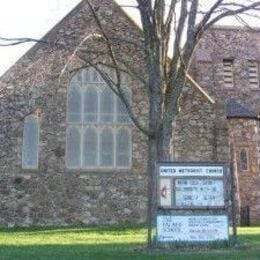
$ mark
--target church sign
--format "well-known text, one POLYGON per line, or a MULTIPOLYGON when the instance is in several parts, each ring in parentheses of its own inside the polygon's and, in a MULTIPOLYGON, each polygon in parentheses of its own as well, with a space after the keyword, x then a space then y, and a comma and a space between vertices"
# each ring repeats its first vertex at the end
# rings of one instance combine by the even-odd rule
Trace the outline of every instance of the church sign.
POLYGON ((226 168, 225 164, 217 163, 157 163, 157 241, 162 242, 180 241, 199 242, 205 242, 228 239, 228 227, 226 175, 226 168))
POLYGON ((203 215, 197 216, 187 216, 174 215, 170 216, 157 216, 157 240, 160 242, 188 241, 193 242, 206 242, 220 240, 228 240, 228 221, 226 215, 217 215, 207 216, 203 215))
POLYGON ((181 208, 216 207, 225 207, 225 191, 224 187, 225 183, 225 166, 218 164, 214 165, 210 164, 205 165, 191 164, 185 164, 176 163, 172 165, 166 164, 168 165, 158 165, 158 201, 159 207, 166 208, 181 208))

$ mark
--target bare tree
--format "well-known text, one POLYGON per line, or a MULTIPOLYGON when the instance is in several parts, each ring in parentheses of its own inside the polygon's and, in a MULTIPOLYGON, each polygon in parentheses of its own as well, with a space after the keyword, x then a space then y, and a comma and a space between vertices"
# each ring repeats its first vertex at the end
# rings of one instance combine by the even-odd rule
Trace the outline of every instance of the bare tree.
MULTIPOLYGON (((138 73, 127 59, 123 61, 117 50, 119 40, 115 40, 108 34, 99 14, 97 1, 85 0, 96 22, 98 30, 91 40, 102 40, 102 47, 99 52, 91 53, 84 47, 85 40, 76 48, 74 53, 85 63, 95 67, 112 90, 123 102, 135 126, 148 137, 148 160, 147 164, 148 178, 148 246, 152 246, 152 224, 154 216, 156 196, 155 191, 155 161, 168 161, 170 157, 170 146, 173 129, 173 122, 179 111, 179 101, 184 87, 188 81, 192 81, 188 73, 193 53, 202 36, 210 27, 226 17, 234 16, 241 22, 246 23, 246 15, 253 15, 258 18, 257 13, 260 9, 260 1, 248 0, 241 1, 221 0, 211 0, 207 1, 197 0, 135 0, 135 7, 139 12, 141 19, 143 41, 130 43, 139 48, 143 55, 145 73, 138 73), (149 110, 148 117, 145 124, 135 113, 121 85, 121 72, 125 72, 141 81, 146 91, 149 110), (110 78, 108 74, 98 66, 100 55, 105 55, 110 67, 114 69, 116 73, 115 79, 110 78)), ((0 38, 4 42, 2 45, 18 44, 36 40, 27 38, 19 39, 8 39, 0 38)))
MULTIPOLYGON (((187 80, 187 76, 193 53, 204 32, 218 21, 229 16, 235 16, 244 21, 244 19, 239 15, 253 10, 258 11, 260 7, 260 1, 244 1, 241 3, 235 3, 231 1, 217 0, 219 1, 207 1, 209 6, 207 10, 202 10, 200 4, 200 0, 182 0, 178 1, 174 0, 169 1, 163 0, 137 0, 137 8, 140 12, 144 41, 144 53, 147 76, 145 87, 148 91, 149 109, 149 114, 148 125, 141 130, 148 136, 149 149, 148 164, 149 181, 148 188, 149 192, 148 197, 148 246, 151 246, 151 235, 152 225, 155 209, 156 193, 155 180, 156 176, 155 171, 155 161, 166 161, 170 159, 170 141, 173 131, 172 124, 179 110, 179 100, 184 86, 187 80), (169 61, 169 48, 173 49, 172 54, 169 61), (170 41, 171 35, 174 38, 173 43, 170 41)), ((109 38, 100 24, 100 28, 106 41, 116 68, 118 67, 113 52, 113 47, 109 38)), ((120 92, 120 77, 119 74, 117 80, 119 84, 116 86, 120 97, 125 103, 125 99, 120 92)), ((87 1, 98 23, 98 18, 91 4, 90 0, 87 1)))

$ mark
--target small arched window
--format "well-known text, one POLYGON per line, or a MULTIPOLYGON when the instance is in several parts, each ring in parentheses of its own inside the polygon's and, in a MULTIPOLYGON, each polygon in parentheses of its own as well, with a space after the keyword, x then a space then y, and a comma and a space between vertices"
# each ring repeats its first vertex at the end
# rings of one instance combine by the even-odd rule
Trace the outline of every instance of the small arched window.
POLYGON ((240 169, 243 171, 247 171, 248 169, 248 150, 246 148, 242 148, 240 151, 240 169))
POLYGON ((37 169, 38 167, 38 163, 39 143, 39 121, 37 116, 36 116, 31 115, 26 117, 24 123, 23 136, 22 157, 22 168, 27 169, 37 169))
MULTIPOLYGON (((103 169, 112 168, 130 168, 131 156, 131 121, 124 105, 121 101, 106 84, 105 82, 96 70, 91 67, 80 71, 74 76, 68 88, 67 119, 66 164, 68 168, 78 169, 97 168, 103 169)), ((126 97, 130 100, 131 96, 127 84, 125 77, 122 77, 124 82, 122 86, 126 94, 126 97)), ((104 71, 114 79, 114 72, 105 67, 104 71)))

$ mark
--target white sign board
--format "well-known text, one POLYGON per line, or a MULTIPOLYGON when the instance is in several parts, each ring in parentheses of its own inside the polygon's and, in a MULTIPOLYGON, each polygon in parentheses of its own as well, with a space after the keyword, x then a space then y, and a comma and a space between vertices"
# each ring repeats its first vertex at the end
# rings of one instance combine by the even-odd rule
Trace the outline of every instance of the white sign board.
POLYGON ((207 166, 203 165, 205 166, 160 166, 159 169, 159 175, 162 176, 181 177, 190 176, 188 177, 195 176, 202 176, 219 177, 223 177, 224 171, 223 166, 207 166))
POLYGON ((178 241, 197 242, 206 242, 224 240, 228 240, 228 219, 226 215, 214 215, 210 216, 157 216, 157 240, 160 242, 174 242, 178 241))
POLYGON ((223 180, 215 179, 175 179, 175 205, 178 206, 224 206, 224 193, 223 180))

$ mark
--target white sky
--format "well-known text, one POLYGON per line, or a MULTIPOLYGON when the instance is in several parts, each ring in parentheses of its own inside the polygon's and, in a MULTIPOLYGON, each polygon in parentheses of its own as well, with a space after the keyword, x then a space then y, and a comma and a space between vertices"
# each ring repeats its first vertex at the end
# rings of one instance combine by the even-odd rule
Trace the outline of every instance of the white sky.
MULTIPOLYGON (((72 9, 82 0, 1 0, 0 9, 0 36, 9 38, 16 37, 30 37, 39 39, 45 34, 72 9)), ((11 66, 15 63, 15 61, 25 53, 32 45, 31 42, 13 47, 0 47, 0 76, 11 66)), ((134 0, 115 0, 121 4, 126 5, 134 0)), ((131 16, 135 16, 133 8, 130 8, 131 16)), ((229 24, 234 22, 227 21, 228 25, 229 24)))
MULTIPOLYGON (((40 38, 47 32, 78 3, 81 1, 79 0, 0 0, 0 36, 5 37, 25 37, 40 38)), ((12 65, 14 64, 16 60, 26 52, 32 45, 31 42, 13 47, 0 47, 0 75, 12 65)))

